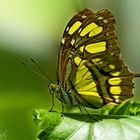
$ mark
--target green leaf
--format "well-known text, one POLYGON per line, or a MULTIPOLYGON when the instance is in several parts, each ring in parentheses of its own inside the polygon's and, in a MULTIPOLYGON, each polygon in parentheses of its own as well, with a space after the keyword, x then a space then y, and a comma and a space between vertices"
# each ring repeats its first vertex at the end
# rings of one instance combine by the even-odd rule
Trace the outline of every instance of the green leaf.
POLYGON ((41 131, 38 137, 41 140, 94 140, 140 140, 140 103, 132 102, 124 102, 123 104, 117 105, 110 104, 100 109, 91 111, 90 115, 82 113, 65 113, 62 117, 61 113, 55 112, 50 112, 43 110, 37 110, 33 112, 34 118, 34 122, 40 127, 41 131))
POLYGON ((94 113, 96 112, 97 114, 110 115, 128 115, 137 116, 139 115, 140 117, 140 103, 132 101, 128 101, 126 102, 122 102, 122 103, 118 105, 112 104, 107 105, 102 108, 97 110, 97 109, 92 112, 94 113))

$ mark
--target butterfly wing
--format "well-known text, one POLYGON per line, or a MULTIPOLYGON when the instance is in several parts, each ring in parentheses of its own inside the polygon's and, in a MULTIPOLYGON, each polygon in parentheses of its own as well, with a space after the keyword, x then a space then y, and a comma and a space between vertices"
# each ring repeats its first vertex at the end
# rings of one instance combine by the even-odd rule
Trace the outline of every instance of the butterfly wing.
POLYGON ((71 19, 66 28, 63 35, 59 54, 58 63, 58 84, 65 89, 67 93, 73 88, 75 92, 75 97, 78 101, 80 103, 86 106, 94 107, 98 108, 110 102, 119 103, 123 100, 127 99, 133 96, 132 92, 133 86, 132 80, 136 74, 129 72, 123 61, 119 56, 120 52, 116 42, 116 37, 114 25, 115 24, 115 20, 112 14, 107 10, 102 10, 98 12, 94 13, 87 9, 81 11, 71 19))
POLYGON ((60 48, 58 56, 57 74, 57 78, 58 82, 57 80, 58 85, 62 86, 63 87, 65 86, 65 82, 66 70, 67 66, 70 56, 71 53, 73 48, 76 48, 74 47, 75 45, 71 42, 75 39, 79 37, 79 34, 77 34, 78 29, 84 21, 86 19, 82 17, 84 15, 88 17, 90 16, 92 12, 89 10, 86 9, 81 11, 72 18, 67 25, 67 27, 65 29, 62 39, 60 46, 60 48))

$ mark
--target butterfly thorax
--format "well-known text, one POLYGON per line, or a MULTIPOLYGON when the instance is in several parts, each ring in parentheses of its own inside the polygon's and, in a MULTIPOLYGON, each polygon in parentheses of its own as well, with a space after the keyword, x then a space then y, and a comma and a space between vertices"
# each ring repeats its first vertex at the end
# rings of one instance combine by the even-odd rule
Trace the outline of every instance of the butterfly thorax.
POLYGON ((66 104, 71 106, 72 105, 77 105, 77 103, 74 96, 75 94, 75 90, 71 89, 70 91, 66 91, 64 88, 59 85, 55 84, 50 84, 49 89, 50 89, 50 93, 54 95, 54 97, 55 95, 57 99, 66 104))

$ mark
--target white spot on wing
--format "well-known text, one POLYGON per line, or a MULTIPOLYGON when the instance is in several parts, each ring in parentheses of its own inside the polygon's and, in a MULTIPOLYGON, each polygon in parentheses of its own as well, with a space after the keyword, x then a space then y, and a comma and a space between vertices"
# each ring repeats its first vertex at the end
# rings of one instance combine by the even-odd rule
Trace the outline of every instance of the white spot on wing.
POLYGON ((104 17, 100 16, 99 15, 98 20, 102 20, 103 18, 104 17))
POLYGON ((115 99, 115 100, 118 104, 120 100, 119 99, 115 99))
POLYGON ((73 46, 75 42, 75 40, 73 38, 71 41, 71 45, 73 46))
POLYGON ((108 20, 106 19, 103 20, 104 23, 108 23, 108 20))
POLYGON ((65 42, 65 38, 62 38, 62 41, 61 41, 63 45, 65 42))
POLYGON ((67 32, 69 29, 69 25, 66 29, 67 32))
POLYGON ((86 18, 87 16, 86 15, 82 15, 82 18, 86 18))
POLYGON ((78 31, 78 33, 80 33, 82 29, 81 27, 78 31))

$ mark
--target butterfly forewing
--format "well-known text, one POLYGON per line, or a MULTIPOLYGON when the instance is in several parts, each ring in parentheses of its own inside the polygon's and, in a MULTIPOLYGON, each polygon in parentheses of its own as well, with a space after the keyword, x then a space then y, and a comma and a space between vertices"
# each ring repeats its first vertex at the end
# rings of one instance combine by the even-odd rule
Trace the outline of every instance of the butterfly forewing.
POLYGON ((58 84, 62 86, 66 85, 65 84, 65 79, 67 63, 68 63, 72 50, 73 49, 75 48, 73 43, 73 39, 74 41, 79 35, 77 34, 78 28, 80 28, 81 25, 84 21, 86 19, 81 16, 86 15, 84 16, 88 17, 93 14, 92 13, 90 10, 84 9, 86 10, 83 10, 76 15, 71 19, 67 25, 67 27, 65 29, 61 42, 58 58, 58 67, 57 65, 58 69, 57 74, 58 84))
POLYGON ((67 93, 69 97, 73 96, 69 91, 74 90, 74 96, 78 102, 85 106, 100 108, 103 105, 111 102, 118 103, 133 96, 132 92, 133 86, 132 80, 136 75, 130 72, 129 72, 123 61, 119 56, 120 50, 117 45, 116 41, 116 37, 114 23, 115 25, 115 20, 112 14, 107 10, 102 10, 98 12, 94 13, 87 9, 84 9, 74 16, 68 23, 63 35, 60 48, 58 59, 58 85, 64 89, 67 93))

